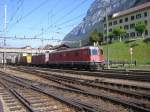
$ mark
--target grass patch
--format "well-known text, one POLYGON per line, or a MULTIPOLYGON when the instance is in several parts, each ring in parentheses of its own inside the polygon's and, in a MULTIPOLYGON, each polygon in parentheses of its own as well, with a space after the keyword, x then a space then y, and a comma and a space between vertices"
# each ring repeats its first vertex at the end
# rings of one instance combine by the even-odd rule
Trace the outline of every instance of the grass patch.
MULTIPOLYGON (((135 40, 137 41, 127 42, 128 43, 122 42, 113 42, 113 43, 108 45, 109 51, 109 59, 113 61, 123 61, 130 62, 130 47, 134 48, 133 49, 133 60, 136 60, 137 62, 137 64, 150 64, 150 43, 149 41, 148 43, 146 39, 146 44, 143 40, 135 40)), ((102 47, 103 47, 105 55, 106 58, 107 54, 107 45, 103 45, 102 47)))

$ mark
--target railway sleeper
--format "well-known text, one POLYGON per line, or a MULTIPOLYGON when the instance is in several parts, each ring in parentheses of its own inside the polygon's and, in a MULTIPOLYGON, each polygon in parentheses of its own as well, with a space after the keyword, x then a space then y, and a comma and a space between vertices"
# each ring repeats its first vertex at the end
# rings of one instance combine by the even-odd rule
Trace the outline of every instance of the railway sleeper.
MULTIPOLYGON (((120 105, 126 106, 130 108, 132 108, 139 111, 144 112, 150 112, 150 110, 146 108, 140 107, 137 105, 133 103, 127 101, 121 100, 116 98, 103 95, 95 94, 88 92, 77 90, 72 90, 72 89, 69 91, 74 91, 89 95, 93 95, 92 96, 103 98, 102 99, 111 101, 115 103, 122 104, 120 105)), ((41 88, 37 87, 35 88, 39 88, 39 89, 41 88)))
MULTIPOLYGON (((145 108, 139 107, 136 105, 129 102, 121 101, 120 100, 112 97, 108 97, 108 96, 107 97, 102 95, 96 95, 96 96, 98 96, 104 99, 110 100, 114 102, 117 102, 118 103, 118 102, 121 103, 121 104, 129 107, 131 107, 137 110, 140 110, 140 111, 149 112, 149 110, 145 108)), ((36 87, 36 90, 43 92, 44 91, 44 93, 49 94, 49 93, 47 93, 47 91, 41 90, 42 88, 40 88, 39 87, 38 88, 36 87)), ((89 94, 95 96, 95 94, 92 93, 89 93, 89 92, 84 92, 84 93, 89 94)), ((34 86, 34 89, 35 89, 35 86, 34 85, 32 86, 32 90, 34 86)), ((83 91, 80 91, 81 92, 83 93, 83 91)), ((86 107, 89 107, 86 105, 86 107)), ((84 106, 82 105, 82 106, 84 106)), ((79 90, 78 90, 79 91, 79 90)), ((52 94, 51 94, 52 95, 52 94)), ((54 96, 54 95, 53 95, 54 96)), ((56 96, 55 96, 56 97, 56 96)), ((79 104, 79 103, 78 103, 79 104)))

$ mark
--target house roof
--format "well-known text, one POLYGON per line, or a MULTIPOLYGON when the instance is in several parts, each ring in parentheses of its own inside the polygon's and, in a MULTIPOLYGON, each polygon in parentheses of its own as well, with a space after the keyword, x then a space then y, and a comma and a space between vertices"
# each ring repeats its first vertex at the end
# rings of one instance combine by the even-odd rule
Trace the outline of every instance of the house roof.
POLYGON ((45 50, 49 50, 53 48, 53 46, 49 44, 45 45, 43 49, 45 50))
POLYGON ((63 50, 71 47, 69 47, 69 46, 65 44, 60 44, 62 45, 58 45, 54 47, 53 48, 53 49, 58 50, 63 50))
POLYGON ((112 17, 113 18, 115 18, 123 16, 128 15, 132 13, 140 11, 146 9, 150 8, 150 2, 146 2, 148 3, 145 3, 141 5, 139 5, 135 7, 131 8, 127 10, 121 11, 113 14, 112 17))

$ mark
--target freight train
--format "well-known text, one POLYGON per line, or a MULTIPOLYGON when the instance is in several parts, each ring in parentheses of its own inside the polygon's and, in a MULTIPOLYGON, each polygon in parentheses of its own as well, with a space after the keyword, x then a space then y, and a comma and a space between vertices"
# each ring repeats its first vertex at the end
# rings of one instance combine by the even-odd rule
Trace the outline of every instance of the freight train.
POLYGON ((45 66, 61 68, 74 68, 83 69, 94 70, 98 70, 103 69, 104 65, 104 59, 103 50, 97 47, 92 46, 88 46, 88 47, 75 48, 65 49, 67 50, 54 51, 50 53, 41 54, 35 55, 31 55, 19 57, 16 58, 16 63, 20 65, 40 66, 45 66))

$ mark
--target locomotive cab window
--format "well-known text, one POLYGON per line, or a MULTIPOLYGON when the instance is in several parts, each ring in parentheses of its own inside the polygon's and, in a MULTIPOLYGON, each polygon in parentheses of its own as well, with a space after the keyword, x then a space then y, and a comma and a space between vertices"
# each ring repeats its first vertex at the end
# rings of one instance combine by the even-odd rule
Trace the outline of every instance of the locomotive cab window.
POLYGON ((96 49, 92 49, 91 51, 91 55, 99 55, 98 50, 96 49))

